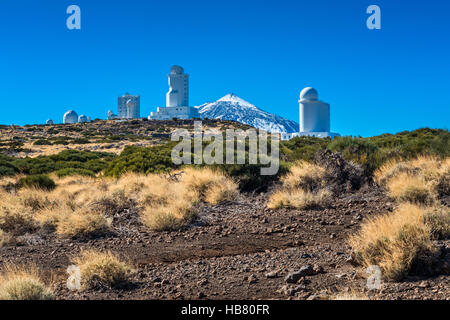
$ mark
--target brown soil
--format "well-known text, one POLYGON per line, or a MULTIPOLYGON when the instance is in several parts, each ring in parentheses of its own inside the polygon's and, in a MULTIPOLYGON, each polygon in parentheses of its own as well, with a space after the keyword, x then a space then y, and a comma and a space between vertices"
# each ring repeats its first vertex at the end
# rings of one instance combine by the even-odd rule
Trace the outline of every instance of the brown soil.
MULTIPOLYGON (((243 194, 233 201, 211 207, 205 206, 199 207, 200 217, 196 223, 181 231, 160 233, 148 231, 140 222, 135 208, 131 207, 115 214, 112 234, 99 239, 83 240, 61 240, 50 234, 44 233, 22 237, 23 245, 0 248, 0 263, 10 262, 27 264, 34 263, 54 279, 54 288, 57 299, 316 299, 329 297, 342 292, 364 292, 372 299, 450 299, 450 279, 448 275, 421 276, 411 277, 402 282, 384 282, 380 291, 368 292, 366 288, 367 275, 364 269, 351 265, 350 248, 347 243, 348 236, 357 230, 361 222, 376 214, 392 210, 394 205, 376 186, 355 192, 343 194, 336 199, 331 208, 320 210, 286 210, 270 211, 265 206, 267 194, 255 195, 243 194), (71 291, 66 288, 66 270, 70 263, 70 257, 89 247, 101 250, 109 249, 129 259, 134 265, 136 272, 130 284, 123 289, 102 289, 83 292, 71 291), (285 277, 289 272, 298 270, 304 265, 312 265, 316 271, 314 275, 307 276, 297 284, 286 284, 285 277)), ((442 247, 442 259, 448 263, 450 258, 450 241, 439 243, 442 247)))

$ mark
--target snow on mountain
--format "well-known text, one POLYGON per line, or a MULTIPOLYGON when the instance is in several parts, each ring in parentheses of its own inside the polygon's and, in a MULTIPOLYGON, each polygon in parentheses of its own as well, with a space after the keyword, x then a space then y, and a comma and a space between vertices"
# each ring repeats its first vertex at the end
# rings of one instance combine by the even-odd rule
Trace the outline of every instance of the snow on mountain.
POLYGON ((258 128, 268 132, 289 133, 300 131, 298 123, 264 111, 233 94, 229 94, 215 102, 207 103, 197 107, 201 116, 205 118, 227 120, 232 120, 258 128))

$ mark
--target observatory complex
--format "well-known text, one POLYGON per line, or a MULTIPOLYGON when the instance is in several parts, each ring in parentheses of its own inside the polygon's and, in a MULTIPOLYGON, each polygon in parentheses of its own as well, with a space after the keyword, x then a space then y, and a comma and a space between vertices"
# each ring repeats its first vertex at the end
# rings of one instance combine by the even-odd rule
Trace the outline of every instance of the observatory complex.
POLYGON ((185 73, 183 68, 176 65, 172 67, 168 76, 169 90, 166 95, 166 107, 158 107, 156 112, 151 112, 148 118, 150 120, 170 120, 174 118, 185 119, 200 118, 197 108, 189 107, 189 75, 185 73))
POLYGON ((330 105, 319 100, 318 91, 310 86, 302 90, 300 94, 299 105, 299 127, 300 131, 297 133, 282 133, 281 136, 282 140, 287 140, 299 136, 310 136, 322 138, 341 136, 337 133, 331 132, 330 121, 330 105))
MULTIPOLYGON (((83 123, 90 122, 91 120, 91 118, 84 115, 77 116, 79 115, 73 110, 70 110, 66 112, 63 117, 63 124, 68 124, 83 123)), ((48 121, 47 119, 47 124, 54 124, 54 123, 50 118, 48 121)))

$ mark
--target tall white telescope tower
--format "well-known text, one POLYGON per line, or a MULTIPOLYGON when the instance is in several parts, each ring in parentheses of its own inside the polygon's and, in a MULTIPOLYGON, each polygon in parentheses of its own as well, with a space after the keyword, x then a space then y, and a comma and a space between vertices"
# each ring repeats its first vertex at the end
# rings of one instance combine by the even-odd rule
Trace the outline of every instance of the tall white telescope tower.
POLYGON ((330 132, 330 105, 327 103, 318 100, 318 93, 316 89, 308 87, 301 91, 300 96, 299 104, 300 122, 300 133, 321 132, 330 132))

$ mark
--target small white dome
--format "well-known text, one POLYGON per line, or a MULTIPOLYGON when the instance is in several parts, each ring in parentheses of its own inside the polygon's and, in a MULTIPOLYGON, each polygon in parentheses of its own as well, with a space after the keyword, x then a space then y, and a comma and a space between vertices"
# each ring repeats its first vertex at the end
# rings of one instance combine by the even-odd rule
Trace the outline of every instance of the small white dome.
POLYGON ((133 100, 129 99, 126 103, 126 106, 130 108, 134 107, 135 106, 135 102, 134 104, 133 100))
POLYGON ((79 124, 80 123, 84 123, 89 121, 88 120, 87 116, 83 115, 80 115, 78 119, 79 124))
POLYGON ((300 94, 300 101, 306 100, 307 101, 317 101, 318 99, 318 94, 317 90, 311 87, 307 87, 302 90, 300 94))
POLYGON ((171 69, 170 73, 173 74, 179 75, 184 74, 184 70, 181 66, 175 65, 171 67, 171 69))

